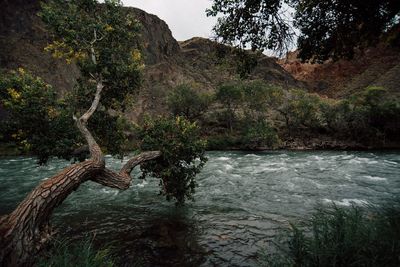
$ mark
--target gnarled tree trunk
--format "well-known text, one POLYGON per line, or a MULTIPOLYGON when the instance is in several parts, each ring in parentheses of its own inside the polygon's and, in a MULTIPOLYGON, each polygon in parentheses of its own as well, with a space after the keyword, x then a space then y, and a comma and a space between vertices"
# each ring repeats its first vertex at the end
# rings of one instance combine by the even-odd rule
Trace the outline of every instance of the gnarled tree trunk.
POLYGON ((79 187, 83 183, 89 180, 99 183, 106 186, 123 190, 129 188, 131 181, 130 173, 134 167, 143 162, 157 158, 161 153, 157 151, 144 152, 134 157, 127 162, 118 173, 106 168, 104 157, 100 148, 86 126, 89 119, 95 111, 100 101, 100 95, 104 85, 98 81, 96 94, 91 106, 88 111, 76 120, 77 127, 84 136, 88 144, 90 152, 90 159, 83 162, 69 166, 54 176, 42 182, 25 198, 11 214, 0 218, 0 266, 28 266, 33 264, 33 257, 43 246, 52 234, 49 222, 54 209, 66 199, 66 197, 79 187))

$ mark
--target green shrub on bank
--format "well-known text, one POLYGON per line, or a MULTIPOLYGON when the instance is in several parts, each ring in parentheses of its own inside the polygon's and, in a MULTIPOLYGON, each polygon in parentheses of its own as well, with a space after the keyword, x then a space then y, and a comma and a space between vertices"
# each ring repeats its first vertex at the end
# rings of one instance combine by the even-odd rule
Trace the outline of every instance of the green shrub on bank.
POLYGON ((400 266, 400 205, 398 204, 388 205, 380 209, 376 208, 361 208, 357 207, 341 208, 335 206, 328 208, 318 208, 311 218, 305 222, 303 226, 291 225, 290 229, 283 233, 282 237, 274 243, 275 252, 264 252, 260 258, 260 265, 265 266, 313 266, 317 267, 328 266, 400 266))
POLYGON ((207 150, 220 150, 237 148, 238 146, 238 137, 234 136, 230 134, 224 134, 220 135, 212 135, 207 138, 207 150))
POLYGON ((378 87, 368 87, 363 91, 353 95, 347 99, 343 100, 332 100, 324 99, 321 103, 320 110, 326 129, 332 134, 338 137, 350 139, 367 144, 384 143, 387 141, 394 141, 399 140, 400 126, 400 101, 389 94, 384 88, 378 87))
POLYGON ((208 94, 199 92, 189 84, 183 84, 178 86, 168 95, 167 102, 168 107, 171 112, 173 116, 183 116, 188 119, 191 120, 197 119, 206 112, 212 101, 212 97, 208 94))
POLYGON ((240 84, 228 83, 230 84, 225 84, 218 87, 216 91, 215 96, 216 101, 222 105, 223 110, 217 117, 221 118, 224 123, 229 130, 232 131, 237 118, 236 112, 243 102, 243 92, 242 88, 240 84))
POLYGON ((240 139, 241 147, 247 149, 271 148, 274 148, 279 142, 279 138, 275 130, 270 126, 266 120, 258 120, 260 121, 251 122, 242 129, 244 129, 240 139))

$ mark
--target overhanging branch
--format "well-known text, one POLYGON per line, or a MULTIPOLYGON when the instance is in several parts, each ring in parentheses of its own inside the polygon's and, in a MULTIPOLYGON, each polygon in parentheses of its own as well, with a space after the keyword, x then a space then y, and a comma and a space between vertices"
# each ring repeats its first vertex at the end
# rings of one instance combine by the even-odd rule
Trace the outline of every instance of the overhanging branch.
POLYGON ((91 179, 93 181, 100 184, 105 186, 122 190, 128 189, 131 183, 132 179, 130 174, 134 167, 148 161, 155 159, 161 155, 161 151, 150 151, 148 152, 144 152, 130 159, 121 169, 119 173, 113 171, 106 168, 102 170, 91 179))

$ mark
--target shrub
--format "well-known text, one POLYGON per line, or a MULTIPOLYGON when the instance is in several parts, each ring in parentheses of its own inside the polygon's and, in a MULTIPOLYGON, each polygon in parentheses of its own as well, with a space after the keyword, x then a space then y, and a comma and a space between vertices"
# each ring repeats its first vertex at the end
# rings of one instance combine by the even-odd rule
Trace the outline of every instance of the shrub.
POLYGON ((355 94, 345 100, 331 101, 324 100, 320 106, 322 117, 328 128, 333 134, 353 139, 366 144, 384 143, 386 139, 393 140, 398 140, 400 129, 400 103, 396 98, 392 98, 382 87, 368 87, 363 92, 355 94))
POLYGON ((262 120, 251 122, 245 127, 240 141, 243 148, 248 149, 272 148, 273 148, 279 143, 279 139, 277 134, 275 130, 268 124, 266 120, 262 120))
POLYGON ((241 139, 230 134, 223 134, 221 135, 212 135, 208 137, 207 142, 207 149, 210 150, 216 150, 231 149, 236 148, 240 145, 237 144, 239 143, 238 139, 241 139))
POLYGON ((243 84, 243 108, 245 109, 245 113, 255 118, 260 117, 264 117, 266 112, 272 109, 273 110, 277 108, 283 104, 285 96, 288 95, 284 93, 288 91, 279 86, 274 85, 265 83, 264 81, 257 80, 243 84))
POLYGON ((284 232, 281 238, 276 241, 275 252, 270 253, 264 252, 260 258, 260 264, 268 266, 400 266, 400 207, 397 203, 388 205, 381 208, 372 208, 368 209, 359 207, 341 208, 335 206, 328 208, 318 208, 311 218, 305 222, 303 226, 297 226, 292 224, 290 229, 284 232))
POLYGON ((70 266, 79 267, 111 267, 116 266, 111 253, 111 249, 107 248, 96 250, 94 247, 91 239, 87 238, 87 239, 81 242, 74 244, 70 242, 64 241, 55 241, 50 251, 45 254, 42 258, 39 258, 37 264, 34 266, 43 267, 72 267, 70 266))
POLYGON ((236 111, 243 101, 243 91, 240 84, 235 84, 231 83, 229 84, 225 84, 218 87, 215 96, 217 101, 222 104, 223 108, 225 109, 221 116, 226 123, 226 127, 232 131, 233 129, 233 125, 236 120, 236 111))
POLYGON ((174 116, 183 116, 188 119, 193 120, 199 118, 208 108, 211 103, 212 98, 209 94, 197 92, 194 88, 187 84, 182 84, 175 88, 169 95, 167 99, 167 102, 169 109, 174 116))

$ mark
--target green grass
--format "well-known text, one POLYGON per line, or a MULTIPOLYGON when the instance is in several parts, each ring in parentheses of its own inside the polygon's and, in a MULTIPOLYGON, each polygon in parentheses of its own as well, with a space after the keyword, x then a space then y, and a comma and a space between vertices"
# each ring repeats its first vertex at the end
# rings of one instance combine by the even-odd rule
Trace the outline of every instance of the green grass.
POLYGON ((35 266, 42 267, 112 267, 116 266, 109 248, 95 249, 93 245, 92 239, 86 238, 84 241, 73 243, 66 241, 54 241, 52 248, 44 255, 38 260, 35 266))
POLYGON ((259 259, 260 266, 400 266, 400 201, 380 208, 374 207, 362 208, 358 207, 344 208, 334 206, 326 208, 318 208, 309 220, 300 225, 291 224, 290 229, 285 230, 273 243, 271 247, 261 253, 259 259))

